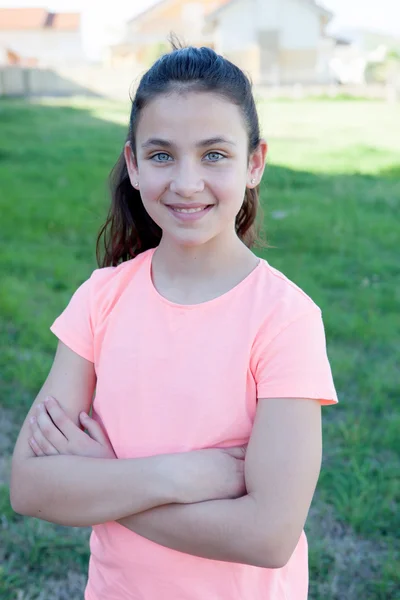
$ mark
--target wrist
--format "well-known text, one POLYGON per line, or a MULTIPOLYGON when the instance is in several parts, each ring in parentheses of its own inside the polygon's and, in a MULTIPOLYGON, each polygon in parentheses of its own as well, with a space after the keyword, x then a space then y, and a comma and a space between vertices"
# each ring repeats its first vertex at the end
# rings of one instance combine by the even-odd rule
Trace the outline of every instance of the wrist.
POLYGON ((159 500, 159 504, 166 504, 181 503, 185 502, 184 487, 184 482, 182 479, 180 464, 180 453, 174 454, 162 454, 151 457, 152 462, 153 480, 155 488, 155 493, 159 500))
POLYGON ((201 452, 193 451, 186 451, 161 455, 162 461, 161 467, 165 491, 169 499, 167 503, 174 504, 188 504, 204 500, 203 495, 198 488, 200 487, 198 473, 202 481, 201 472, 201 461, 196 461, 197 455, 201 455, 201 452))

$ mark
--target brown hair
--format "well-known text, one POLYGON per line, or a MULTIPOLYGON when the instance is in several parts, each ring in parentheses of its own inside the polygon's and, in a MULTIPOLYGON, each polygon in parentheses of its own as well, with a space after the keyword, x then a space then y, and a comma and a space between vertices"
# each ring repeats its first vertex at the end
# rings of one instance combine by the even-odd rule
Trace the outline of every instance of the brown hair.
MULTIPOLYGON (((131 142, 132 151, 136 153, 135 142, 137 125, 141 110, 157 95, 165 94, 177 90, 212 92, 236 104, 241 110, 248 134, 248 156, 259 147, 260 133, 258 116, 249 79, 238 67, 209 48, 179 47, 173 42, 173 50, 159 58, 154 64, 142 77, 132 103, 127 140, 131 142)), ((145 210, 140 194, 131 184, 123 150, 109 177, 112 200, 106 222, 101 228, 97 238, 96 253, 99 266, 114 266, 158 245, 161 239, 162 231, 145 210), (101 260, 101 243, 103 239, 104 256, 101 260)), ((263 246, 256 223, 259 206, 259 186, 251 189, 246 188, 243 204, 236 218, 235 226, 237 235, 249 248, 257 244, 263 246)))

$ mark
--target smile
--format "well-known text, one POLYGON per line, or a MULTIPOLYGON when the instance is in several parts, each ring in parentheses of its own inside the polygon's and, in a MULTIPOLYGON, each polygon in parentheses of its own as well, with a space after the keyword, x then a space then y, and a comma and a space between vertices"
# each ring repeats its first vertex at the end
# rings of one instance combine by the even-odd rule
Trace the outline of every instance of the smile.
POLYGON ((188 213, 198 212, 203 211, 203 210, 208 207, 190 208, 179 208, 171 207, 172 209, 173 210, 177 212, 188 213))
POLYGON ((180 220, 188 221, 197 220, 201 218, 209 212, 213 207, 213 205, 206 205, 186 208, 182 207, 173 206, 169 205, 167 207, 176 218, 180 220))

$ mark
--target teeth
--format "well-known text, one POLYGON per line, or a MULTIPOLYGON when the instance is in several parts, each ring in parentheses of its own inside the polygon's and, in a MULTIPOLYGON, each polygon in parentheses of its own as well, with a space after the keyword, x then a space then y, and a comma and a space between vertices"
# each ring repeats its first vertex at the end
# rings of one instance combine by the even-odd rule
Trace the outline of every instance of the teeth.
POLYGON ((200 211, 204 210, 205 207, 196 208, 184 209, 180 208, 176 208, 172 207, 173 210, 177 212, 188 213, 200 212, 200 211))

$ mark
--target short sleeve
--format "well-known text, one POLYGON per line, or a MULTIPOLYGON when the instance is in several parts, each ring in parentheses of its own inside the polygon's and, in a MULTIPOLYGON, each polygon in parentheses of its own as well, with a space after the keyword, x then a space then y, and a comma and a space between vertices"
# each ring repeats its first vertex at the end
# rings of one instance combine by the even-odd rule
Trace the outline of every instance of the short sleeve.
POLYGON ((325 331, 320 308, 316 308, 300 316, 285 326, 271 340, 266 333, 267 328, 259 331, 253 347, 254 357, 254 374, 256 382, 258 398, 309 398, 318 399, 321 405, 333 404, 338 402, 330 365, 327 354, 325 331))
POLYGON ((64 310, 51 326, 50 329, 60 340, 72 350, 89 361, 94 362, 94 354, 93 331, 91 311, 91 297, 92 277, 87 280, 76 290, 67 306, 64 310))

